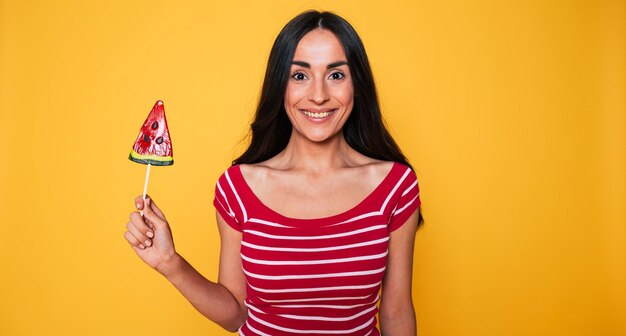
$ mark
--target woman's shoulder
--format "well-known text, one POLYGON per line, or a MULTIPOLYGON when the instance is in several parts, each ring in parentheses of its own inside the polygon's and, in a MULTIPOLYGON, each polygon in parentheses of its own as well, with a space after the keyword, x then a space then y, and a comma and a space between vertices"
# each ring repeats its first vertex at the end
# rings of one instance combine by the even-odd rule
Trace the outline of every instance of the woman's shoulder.
POLYGON ((220 175, 218 179, 221 180, 227 179, 231 177, 237 173, 240 165, 236 164, 237 165, 232 165, 223 170, 220 175))
POLYGON ((401 189, 417 183, 417 176, 412 167, 404 163, 395 161, 382 161, 374 164, 370 169, 372 178, 372 180, 379 181, 391 187, 395 187, 401 189))
POLYGON ((366 173, 375 175, 379 177, 388 175, 390 173, 395 172, 399 172, 403 173, 408 172, 414 174, 413 169, 409 165, 402 162, 394 161, 382 160, 368 157, 362 155, 357 162, 359 163, 356 165, 366 173))
POLYGON ((353 165, 363 171, 364 173, 376 175, 375 177, 385 176, 394 171, 404 170, 411 169, 409 166, 401 162, 381 159, 376 159, 353 150, 350 157, 353 165))
POLYGON ((237 168, 246 181, 254 181, 262 183, 272 179, 271 178, 280 170, 275 167, 262 163, 255 163, 251 164, 241 164, 237 165, 237 168))
POLYGON ((217 185, 223 187, 228 187, 236 189, 242 188, 245 183, 245 180, 242 174, 241 168, 242 164, 234 164, 225 169, 219 176, 217 180, 217 185))
POLYGON ((376 181, 380 182, 386 179, 393 171, 396 166, 396 162, 371 159, 370 161, 358 166, 357 168, 359 172, 359 174, 363 179, 371 181, 375 183, 376 181))

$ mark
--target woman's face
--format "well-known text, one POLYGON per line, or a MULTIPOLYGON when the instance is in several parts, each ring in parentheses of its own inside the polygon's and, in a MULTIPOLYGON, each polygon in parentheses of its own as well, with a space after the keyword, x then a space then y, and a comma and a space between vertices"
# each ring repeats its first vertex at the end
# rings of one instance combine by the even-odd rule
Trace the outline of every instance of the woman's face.
POLYGON ((340 133, 341 130, 352 110, 354 101, 354 91, 350 71, 342 45, 335 35, 327 29, 315 29, 304 36, 297 45, 291 67, 290 74, 285 96, 285 109, 293 127, 293 131, 313 142, 323 142, 340 133))

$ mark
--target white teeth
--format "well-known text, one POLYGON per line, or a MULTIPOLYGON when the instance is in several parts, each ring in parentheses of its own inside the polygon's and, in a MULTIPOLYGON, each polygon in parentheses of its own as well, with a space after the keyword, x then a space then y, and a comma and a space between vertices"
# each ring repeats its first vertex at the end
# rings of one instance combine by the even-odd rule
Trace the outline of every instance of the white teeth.
POLYGON ((301 110, 306 116, 318 119, 326 118, 334 112, 334 110, 327 112, 315 113, 317 112, 310 112, 305 110, 301 110))

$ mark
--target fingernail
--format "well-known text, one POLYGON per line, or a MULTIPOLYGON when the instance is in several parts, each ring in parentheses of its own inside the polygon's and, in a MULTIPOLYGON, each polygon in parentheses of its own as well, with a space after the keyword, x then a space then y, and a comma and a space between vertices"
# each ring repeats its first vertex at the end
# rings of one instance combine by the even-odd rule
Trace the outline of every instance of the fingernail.
POLYGON ((149 240, 147 240, 144 242, 146 246, 151 246, 151 241, 149 240))
POLYGON ((142 249, 145 249, 145 246, 142 244, 141 244, 138 246, 142 249))
POLYGON ((147 234, 148 237, 151 238, 155 235, 150 231, 148 231, 147 234))
POLYGON ((136 208, 139 209, 141 208, 141 204, 140 203, 136 203, 136 208))

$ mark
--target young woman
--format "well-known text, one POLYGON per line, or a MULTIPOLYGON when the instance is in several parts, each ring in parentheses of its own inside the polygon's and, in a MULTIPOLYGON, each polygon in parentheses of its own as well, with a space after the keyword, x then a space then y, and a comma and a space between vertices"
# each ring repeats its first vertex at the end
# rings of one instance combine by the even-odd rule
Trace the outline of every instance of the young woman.
POLYGON ((217 283, 207 280, 176 252, 167 220, 152 199, 135 198, 137 209, 144 211, 144 218, 137 212, 131 213, 125 237, 142 260, 165 276, 191 303, 199 312, 229 331, 239 331, 240 335, 400 335, 416 335, 416 325, 411 292, 413 242, 420 215, 419 187, 414 172, 386 129, 382 120, 373 78, 362 42, 348 22, 333 13, 310 11, 301 14, 288 23, 278 35, 270 55, 259 105, 252 125, 250 146, 219 179, 216 185, 214 203, 221 241, 220 268, 217 283), (377 329, 377 313, 381 330, 377 329))

